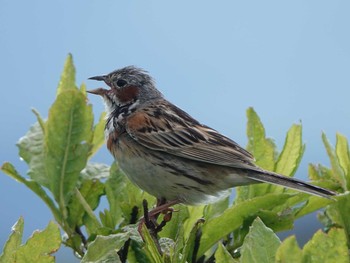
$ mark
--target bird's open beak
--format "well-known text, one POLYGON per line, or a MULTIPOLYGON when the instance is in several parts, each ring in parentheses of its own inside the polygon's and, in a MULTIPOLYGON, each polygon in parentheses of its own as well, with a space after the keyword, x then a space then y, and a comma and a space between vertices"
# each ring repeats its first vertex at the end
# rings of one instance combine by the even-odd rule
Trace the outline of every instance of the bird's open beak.
MULTIPOLYGON (((106 94, 108 91, 108 90, 101 88, 96 88, 98 89, 91 90, 87 90, 87 92, 93 94, 102 96, 106 94)), ((107 76, 105 75, 101 75, 103 76, 96 76, 88 78, 91 80, 104 81, 105 81, 107 76)))
POLYGON ((108 90, 101 88, 96 88, 98 89, 88 90, 87 91, 87 92, 93 94, 102 96, 106 94, 108 91, 108 90))

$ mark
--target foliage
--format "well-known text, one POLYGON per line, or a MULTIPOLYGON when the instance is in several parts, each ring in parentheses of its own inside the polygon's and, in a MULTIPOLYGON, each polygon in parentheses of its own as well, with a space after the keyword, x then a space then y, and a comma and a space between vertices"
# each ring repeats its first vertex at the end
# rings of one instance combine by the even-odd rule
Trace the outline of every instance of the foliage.
MULTIPOLYGON (((198 206, 190 206, 176 205, 171 221, 165 225, 156 240, 145 226, 141 228, 142 238, 138 231, 138 221, 142 214, 142 204, 145 199, 149 205, 155 205, 155 198, 142 191, 134 185, 124 176, 116 163, 109 165, 90 162, 91 157, 96 153, 103 143, 104 114, 94 126, 92 108, 87 99, 84 84, 79 89, 75 83, 75 71, 71 55, 68 55, 57 91, 57 97, 49 111, 47 119, 43 119, 34 109, 37 121, 18 142, 19 154, 28 165, 28 177, 21 176, 12 164, 4 163, 1 168, 3 172, 26 186, 42 199, 51 211, 55 220, 65 233, 64 237, 61 241, 58 226, 51 222, 45 230, 36 233, 22 246, 23 218, 16 223, 0 257, 0 262, 55 262, 52 254, 58 249, 61 243, 71 248, 85 262, 215 262, 257 262, 325 262, 349 262, 350 232, 350 194, 343 194, 331 200, 307 195, 273 185, 261 184, 237 187, 235 200, 231 204, 228 197, 213 204, 198 206), (318 231, 303 249, 299 247, 294 236, 289 237, 281 242, 274 232, 292 229, 295 219, 321 209, 325 209, 318 217, 325 226, 325 232, 318 231), (109 209, 96 213, 102 195, 107 197, 109 209)), ((300 124, 293 124, 287 134, 284 145, 280 154, 272 140, 266 137, 264 127, 255 111, 251 107, 247 111, 248 150, 255 155, 257 164, 267 169, 289 176, 293 176, 298 167, 305 149, 302 139, 302 128, 300 124)), ((309 176, 313 183, 343 193, 350 189, 350 158, 348 142, 344 136, 337 134, 336 148, 332 148, 324 133, 322 138, 331 162, 331 169, 319 164, 309 166, 309 176)))
POLYGON ((24 221, 21 217, 12 228, 12 232, 4 247, 3 253, 0 256, 0 263, 25 262, 34 262, 43 263, 54 262, 54 257, 50 254, 52 254, 58 250, 61 244, 61 240, 60 233, 58 225, 53 222, 50 222, 47 227, 47 228, 42 231, 35 231, 25 244, 21 245, 24 225, 24 221))

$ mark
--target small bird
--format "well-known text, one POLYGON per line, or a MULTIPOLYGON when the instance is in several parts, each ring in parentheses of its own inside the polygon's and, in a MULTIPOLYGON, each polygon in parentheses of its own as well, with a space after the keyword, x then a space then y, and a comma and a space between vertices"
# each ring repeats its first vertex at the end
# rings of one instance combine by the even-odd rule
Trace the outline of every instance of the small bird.
POLYGON ((178 203, 191 204, 200 204, 212 202, 221 197, 229 188, 263 182, 279 185, 326 198, 336 194, 332 191, 272 172, 263 169, 254 164, 254 159, 252 155, 232 140, 209 127, 200 123, 184 111, 165 99, 161 92, 156 88, 155 83, 151 76, 144 70, 133 66, 128 66, 105 75, 92 77, 90 79, 104 82, 110 89, 98 88, 87 92, 99 95, 103 98, 107 113, 105 131, 107 147, 118 162, 120 167, 130 180, 142 189, 157 198, 161 204, 158 212, 178 203))

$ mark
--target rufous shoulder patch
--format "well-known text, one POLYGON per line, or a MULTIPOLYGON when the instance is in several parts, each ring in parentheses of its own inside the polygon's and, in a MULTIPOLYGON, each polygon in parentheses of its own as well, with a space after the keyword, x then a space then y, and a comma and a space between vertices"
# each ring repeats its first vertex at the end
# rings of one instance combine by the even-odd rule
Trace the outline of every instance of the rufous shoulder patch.
POLYGON ((149 116, 144 112, 135 112, 128 117, 127 122, 128 130, 137 131, 145 127, 149 124, 149 116))

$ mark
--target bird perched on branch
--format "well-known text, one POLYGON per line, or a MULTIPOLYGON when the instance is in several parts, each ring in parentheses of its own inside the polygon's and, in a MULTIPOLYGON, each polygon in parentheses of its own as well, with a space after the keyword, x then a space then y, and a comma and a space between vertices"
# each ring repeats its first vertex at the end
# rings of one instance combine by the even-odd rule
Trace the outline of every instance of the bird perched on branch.
POLYGON ((159 212, 176 203, 197 204, 210 202, 221 196, 224 191, 232 187, 264 182, 278 185, 326 198, 336 194, 332 191, 306 183, 302 181, 262 169, 255 164, 253 156, 234 141, 215 130, 200 123, 187 113, 168 101, 156 87, 152 78, 145 70, 130 66, 112 72, 106 75, 91 77, 90 79, 105 82, 109 89, 99 88, 87 92, 102 96, 105 104, 107 115, 105 130, 107 145, 109 150, 118 162, 120 167, 131 181, 150 194, 162 201, 152 214, 159 212))

